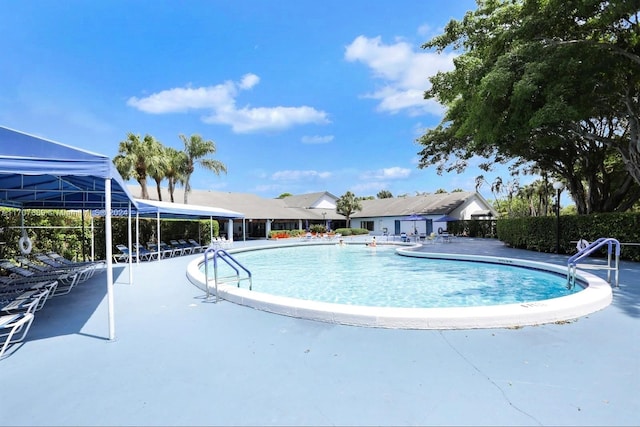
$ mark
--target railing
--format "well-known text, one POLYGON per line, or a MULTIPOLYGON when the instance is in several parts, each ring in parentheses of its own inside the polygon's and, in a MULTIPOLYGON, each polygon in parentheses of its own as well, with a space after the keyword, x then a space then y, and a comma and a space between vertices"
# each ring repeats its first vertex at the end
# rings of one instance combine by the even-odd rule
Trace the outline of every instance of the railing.
POLYGON ((620 242, 613 238, 599 238, 582 249, 568 259, 567 286, 570 290, 575 284, 576 271, 578 267, 589 269, 603 269, 607 270, 607 280, 611 285, 611 271, 615 271, 615 286, 619 288, 619 274, 620 242), (578 262, 584 259, 607 244, 607 266, 595 264, 578 264, 578 262), (615 266, 611 265, 613 248, 615 245, 615 266))
POLYGON ((208 255, 212 253, 213 266, 214 270, 214 280, 216 299, 216 304, 219 300, 218 283, 222 283, 236 282, 239 288, 241 280, 249 280, 249 289, 252 290, 252 277, 251 272, 236 260, 226 251, 222 249, 214 247, 209 247, 204 253, 205 276, 206 296, 208 300, 210 296, 209 277, 208 270, 209 268, 208 255), (223 261, 235 271, 235 276, 229 276, 220 278, 218 275, 218 259, 223 261), (248 277, 240 278, 240 269, 247 273, 248 277), (222 282, 221 279, 225 279, 222 282))

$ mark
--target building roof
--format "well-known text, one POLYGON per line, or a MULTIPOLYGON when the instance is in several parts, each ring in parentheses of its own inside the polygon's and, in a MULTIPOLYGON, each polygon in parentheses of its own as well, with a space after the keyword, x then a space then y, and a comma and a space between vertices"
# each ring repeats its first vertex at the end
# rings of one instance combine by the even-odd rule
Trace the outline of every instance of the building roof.
MULTIPOLYGON (((218 207, 242 213, 246 219, 313 220, 344 220, 345 216, 338 214, 334 209, 314 207, 328 200, 337 201, 337 197, 328 192, 320 192, 289 196, 282 199, 276 199, 265 198, 249 193, 237 193, 202 190, 192 190, 188 197, 189 202, 197 205, 218 207)), ((380 199, 368 199, 362 201, 362 210, 355 213, 351 218, 363 218, 397 216, 402 216, 414 214, 427 215, 445 215, 456 214, 455 210, 474 198, 491 211, 492 206, 477 192, 453 192, 399 197, 380 199)), ((174 193, 175 203, 183 203, 184 188, 177 188, 174 193)), ((162 188, 162 195, 163 201, 170 200, 167 188, 162 188)), ((130 191, 137 196, 141 189, 137 186, 130 186, 130 191)), ((157 198, 157 193, 150 187, 150 196, 152 200, 157 198)), ((494 211, 493 216, 497 215, 494 211)))
POLYGON ((362 201, 362 210, 352 215, 352 218, 363 218, 393 216, 401 216, 414 214, 427 215, 448 215, 470 198, 478 195, 474 192, 453 192, 451 193, 441 193, 380 199, 370 199, 362 201))
MULTIPOLYGON (((265 198, 249 193, 237 193, 200 190, 192 190, 189 194, 188 199, 189 203, 206 206, 214 206, 242 213, 246 219, 287 219, 291 220, 306 219, 316 220, 331 219, 345 219, 342 215, 337 214, 335 210, 323 209, 313 209, 312 204, 325 195, 331 195, 326 192, 312 193, 308 195, 292 196, 281 199, 273 199, 265 198), (309 206, 305 206, 305 202, 309 202, 309 206), (323 218, 322 212, 327 213, 323 218)), ((177 188, 174 192, 175 203, 182 203, 184 196, 184 188, 177 188)), ((162 195, 163 201, 170 200, 167 188, 162 188, 162 195)), ((140 187, 131 185, 130 189, 134 195, 140 195, 140 187)), ((150 188, 149 195, 152 200, 157 199, 157 192, 150 188)))

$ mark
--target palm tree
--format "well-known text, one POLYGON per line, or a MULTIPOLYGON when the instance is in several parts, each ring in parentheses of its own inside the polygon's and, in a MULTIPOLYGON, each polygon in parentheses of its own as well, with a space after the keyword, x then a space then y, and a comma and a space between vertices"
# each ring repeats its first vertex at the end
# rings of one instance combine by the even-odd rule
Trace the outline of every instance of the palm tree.
POLYGON ((171 202, 175 202, 174 195, 175 188, 177 183, 184 183, 184 174, 181 168, 186 164, 186 155, 183 151, 179 151, 171 147, 165 147, 165 156, 167 160, 167 167, 165 171, 165 177, 168 181, 168 189, 171 202))
POLYGON ((152 136, 147 134, 141 141, 140 136, 129 132, 126 140, 120 142, 118 155, 116 155, 113 161, 118 171, 125 180, 134 179, 138 182, 141 188, 141 197, 144 199, 149 199, 147 184, 147 178, 150 170, 154 170, 156 166, 161 160, 160 150, 161 144, 152 136))
POLYGON ((354 194, 348 191, 336 201, 336 212, 345 216, 346 220, 347 227, 351 228, 350 227, 350 216, 358 211, 362 210, 362 204, 360 199, 356 198, 354 194))
POLYGON ((158 153, 157 160, 148 165, 147 169, 148 175, 152 177, 156 183, 156 188, 159 201, 162 201, 161 187, 161 183, 163 179, 167 177, 166 174, 167 169, 169 160, 166 153, 167 147, 163 146, 160 142, 156 141, 157 145, 158 153))
POLYGON ((184 152, 186 156, 182 169, 183 175, 183 180, 185 189, 184 194, 184 203, 188 204, 188 194, 191 190, 190 183, 190 178, 195 169, 195 165, 198 164, 206 169, 212 171, 218 175, 222 172, 227 173, 226 165, 217 160, 203 158, 210 154, 215 154, 216 150, 215 142, 208 140, 206 141, 199 135, 193 133, 189 139, 184 135, 178 135, 184 144, 184 152))

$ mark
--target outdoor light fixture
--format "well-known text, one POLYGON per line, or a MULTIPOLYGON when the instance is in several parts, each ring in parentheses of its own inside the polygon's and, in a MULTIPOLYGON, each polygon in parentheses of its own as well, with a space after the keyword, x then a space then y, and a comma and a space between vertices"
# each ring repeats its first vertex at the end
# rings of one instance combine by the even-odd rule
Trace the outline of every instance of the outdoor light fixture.
POLYGON ((556 200, 556 254, 559 254, 560 246, 560 201, 561 193, 564 188, 564 184, 559 181, 553 182, 553 188, 557 191, 556 200))

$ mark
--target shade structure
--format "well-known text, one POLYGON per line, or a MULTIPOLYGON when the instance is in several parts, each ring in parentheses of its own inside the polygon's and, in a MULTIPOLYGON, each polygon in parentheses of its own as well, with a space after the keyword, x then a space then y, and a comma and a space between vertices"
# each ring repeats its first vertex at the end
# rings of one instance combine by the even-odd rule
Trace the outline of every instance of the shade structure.
POLYGON ((242 213, 222 208, 197 205, 184 204, 150 200, 136 199, 138 212, 141 217, 154 217, 158 212, 162 217, 171 218, 196 219, 201 218, 226 218, 237 219, 244 218, 244 214, 242 213))
POLYGON ((460 219, 458 218, 446 215, 439 218, 432 220, 435 222, 450 222, 459 221, 460 219))
POLYGON ((106 217, 106 249, 109 340, 115 339, 115 328, 112 259, 111 208, 130 209, 135 206, 135 201, 109 157, 69 146, 8 128, 0 125, 0 205, 23 209, 90 209, 101 208, 110 213, 106 217))
POLYGON ((427 218, 417 214, 413 214, 401 220, 405 221, 417 221, 426 220, 427 218))

